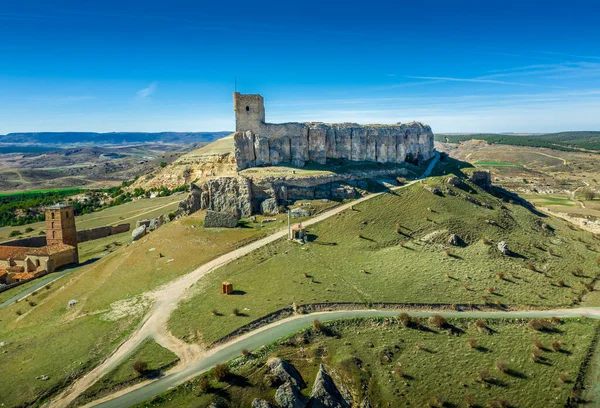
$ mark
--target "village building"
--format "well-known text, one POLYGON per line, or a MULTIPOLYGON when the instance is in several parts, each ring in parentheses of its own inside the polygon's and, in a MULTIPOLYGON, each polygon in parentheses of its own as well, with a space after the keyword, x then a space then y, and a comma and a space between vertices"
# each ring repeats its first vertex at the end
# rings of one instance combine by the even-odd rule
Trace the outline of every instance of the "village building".
POLYGON ((62 266, 78 263, 78 240, 73 205, 57 204, 46 209, 46 232, 45 241, 35 238, 18 240, 0 244, 0 284, 9 284, 35 278, 54 271, 62 266))

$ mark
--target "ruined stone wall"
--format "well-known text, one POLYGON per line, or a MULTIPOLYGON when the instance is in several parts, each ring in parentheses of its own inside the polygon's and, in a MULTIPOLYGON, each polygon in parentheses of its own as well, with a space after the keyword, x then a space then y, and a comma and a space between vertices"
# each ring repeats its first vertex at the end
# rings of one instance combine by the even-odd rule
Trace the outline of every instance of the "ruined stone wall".
POLYGON ((130 223, 124 223, 114 226, 104 226, 86 230, 77 231, 77 238, 79 243, 81 243, 93 240, 104 238, 113 235, 130 231, 130 223))
POLYGON ((46 246, 46 235, 42 236, 38 236, 26 238, 19 239, 0 243, 1 246, 12 246, 19 247, 38 248, 46 246))
POLYGON ((392 125, 361 125, 354 123, 326 124, 322 123, 295 123, 273 124, 264 122, 264 107, 261 95, 241 95, 237 93, 234 96, 234 108, 236 115, 236 132, 234 136, 235 155, 238 171, 247 168, 268 165, 288 164, 297 167, 304 167, 308 161, 323 164, 330 160, 362 161, 384 163, 402 163, 410 157, 416 160, 427 160, 433 157, 433 134, 429 126, 418 122, 392 125))

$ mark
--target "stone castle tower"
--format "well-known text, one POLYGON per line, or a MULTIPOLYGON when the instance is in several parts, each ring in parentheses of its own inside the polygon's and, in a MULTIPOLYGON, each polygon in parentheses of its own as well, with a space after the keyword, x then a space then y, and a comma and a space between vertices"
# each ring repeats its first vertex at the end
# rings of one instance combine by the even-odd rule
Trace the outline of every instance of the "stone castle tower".
POLYGON ((249 130, 255 133, 259 132, 261 125, 264 125, 265 121, 265 115, 264 100, 262 96, 258 94, 241 94, 238 92, 234 92, 234 109, 236 120, 236 131, 244 132, 249 130))
POLYGON ((46 240, 47 246, 62 244, 73 246, 77 250, 78 241, 77 236, 77 232, 75 222, 74 209, 72 205, 58 204, 46 208, 46 240))

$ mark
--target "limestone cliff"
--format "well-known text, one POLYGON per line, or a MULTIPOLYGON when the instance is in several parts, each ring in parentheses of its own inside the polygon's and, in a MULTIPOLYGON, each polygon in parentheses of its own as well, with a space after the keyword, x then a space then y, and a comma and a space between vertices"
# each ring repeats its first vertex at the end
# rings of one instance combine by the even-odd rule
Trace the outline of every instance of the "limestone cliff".
POLYGON ((258 166, 288 164, 297 167, 304 167, 308 161, 326 165, 327 160, 362 161, 384 163, 398 163, 415 160, 429 160, 433 155, 433 134, 429 126, 418 122, 390 125, 361 125, 354 123, 326 124, 322 123, 291 123, 277 124, 265 123, 264 104, 261 95, 245 95, 234 93, 234 109, 236 113, 236 131, 234 135, 234 148, 237 170, 258 166))

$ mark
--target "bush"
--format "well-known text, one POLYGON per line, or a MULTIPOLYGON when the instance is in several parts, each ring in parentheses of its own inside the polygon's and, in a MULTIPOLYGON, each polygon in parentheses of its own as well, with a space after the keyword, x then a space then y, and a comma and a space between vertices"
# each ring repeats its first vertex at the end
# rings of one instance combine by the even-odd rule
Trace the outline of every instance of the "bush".
POLYGON ((489 329, 489 328, 486 321, 484 320, 480 319, 475 322, 475 326, 480 330, 485 330, 489 329))
POLYGON ((568 373, 564 372, 559 375, 559 380, 564 383, 568 383, 569 381, 569 377, 568 373))
POLYGON ((542 355, 542 353, 540 349, 536 348, 535 347, 531 354, 531 358, 533 362, 538 362, 540 359, 542 355))
POLYGON ((491 294, 494 294, 495 292, 495 288, 491 287, 487 289, 489 290, 487 291, 491 294))
POLYGON ((221 382, 222 381, 226 379, 229 375, 230 374, 228 366, 224 364, 219 364, 215 366, 214 371, 214 375, 216 380, 221 382))
POLYGON ((20 310, 16 310, 15 313, 19 316, 20 316, 24 313, 20 310))
POLYGON ((234 314, 232 315, 239 316, 240 314, 240 310, 238 308, 234 308, 232 312, 234 314))
POLYGON ((583 192, 584 199, 590 201, 595 199, 596 195, 596 194, 593 190, 589 189, 584 189, 583 192))
POLYGON ((14 237, 22 235, 22 232, 18 230, 14 230, 10 232, 9 237, 14 237))
POLYGON ((557 286, 561 287, 565 287, 566 285, 564 281, 565 280, 558 280, 557 282, 557 286))
POLYGON ((31 307, 33 307, 37 305, 37 303, 35 301, 29 300, 28 303, 31 307))
POLYGON ((400 313, 398 317, 398 319, 404 327, 410 327, 412 323, 412 320, 408 313, 400 313))
POLYGON ((163 168, 167 166, 167 162, 163 161, 160 162, 160 167, 163 168))
POLYGON ((529 328, 530 328, 537 331, 546 331, 550 329, 551 329, 551 323, 548 321, 540 319, 531 319, 528 324, 529 328))
POLYGON ((497 360, 495 364, 497 370, 503 373, 507 373, 509 370, 508 365, 506 362, 506 361, 501 360, 497 360))
POLYGON ((25 233, 29 233, 34 231, 34 229, 30 227, 28 227, 25 229, 25 233))
POLYGON ((215 308, 213 308, 211 312, 214 316, 219 316, 219 313, 217 309, 215 308))
POLYGON ((406 374, 401 366, 399 366, 394 369, 394 373, 400 378, 404 378, 406 374))
POLYGON ((133 363, 133 369, 140 375, 144 375, 146 372, 148 368, 148 364, 144 361, 142 361, 138 360, 133 363))
POLYGON ((202 393, 207 393, 210 389, 210 383, 207 377, 201 377, 198 381, 198 386, 199 388, 202 393))
POLYGON ((536 266, 531 263, 528 263, 527 265, 527 269, 531 270, 532 271, 537 272, 536 266))
POLYGON ((497 276, 499 280, 504 280, 505 276, 504 272, 498 272, 497 276))
POLYGON ((313 322, 313 330, 318 333, 322 333, 324 329, 323 325, 321 321, 317 319, 314 319, 313 322))
POLYGON ((428 320, 430 325, 435 326, 433 327, 441 328, 445 326, 446 322, 445 318, 440 315, 434 315, 428 318, 428 320))
POLYGON ((242 351, 242 355, 245 357, 249 357, 251 354, 249 350, 247 349, 243 349, 242 351))
POLYGON ((477 340, 474 338, 470 338, 467 342, 467 347, 471 349, 476 349, 477 347, 477 340))
POLYGON ((562 348, 562 343, 558 340, 556 340, 552 342, 551 346, 553 350, 557 352, 561 350, 562 348))

